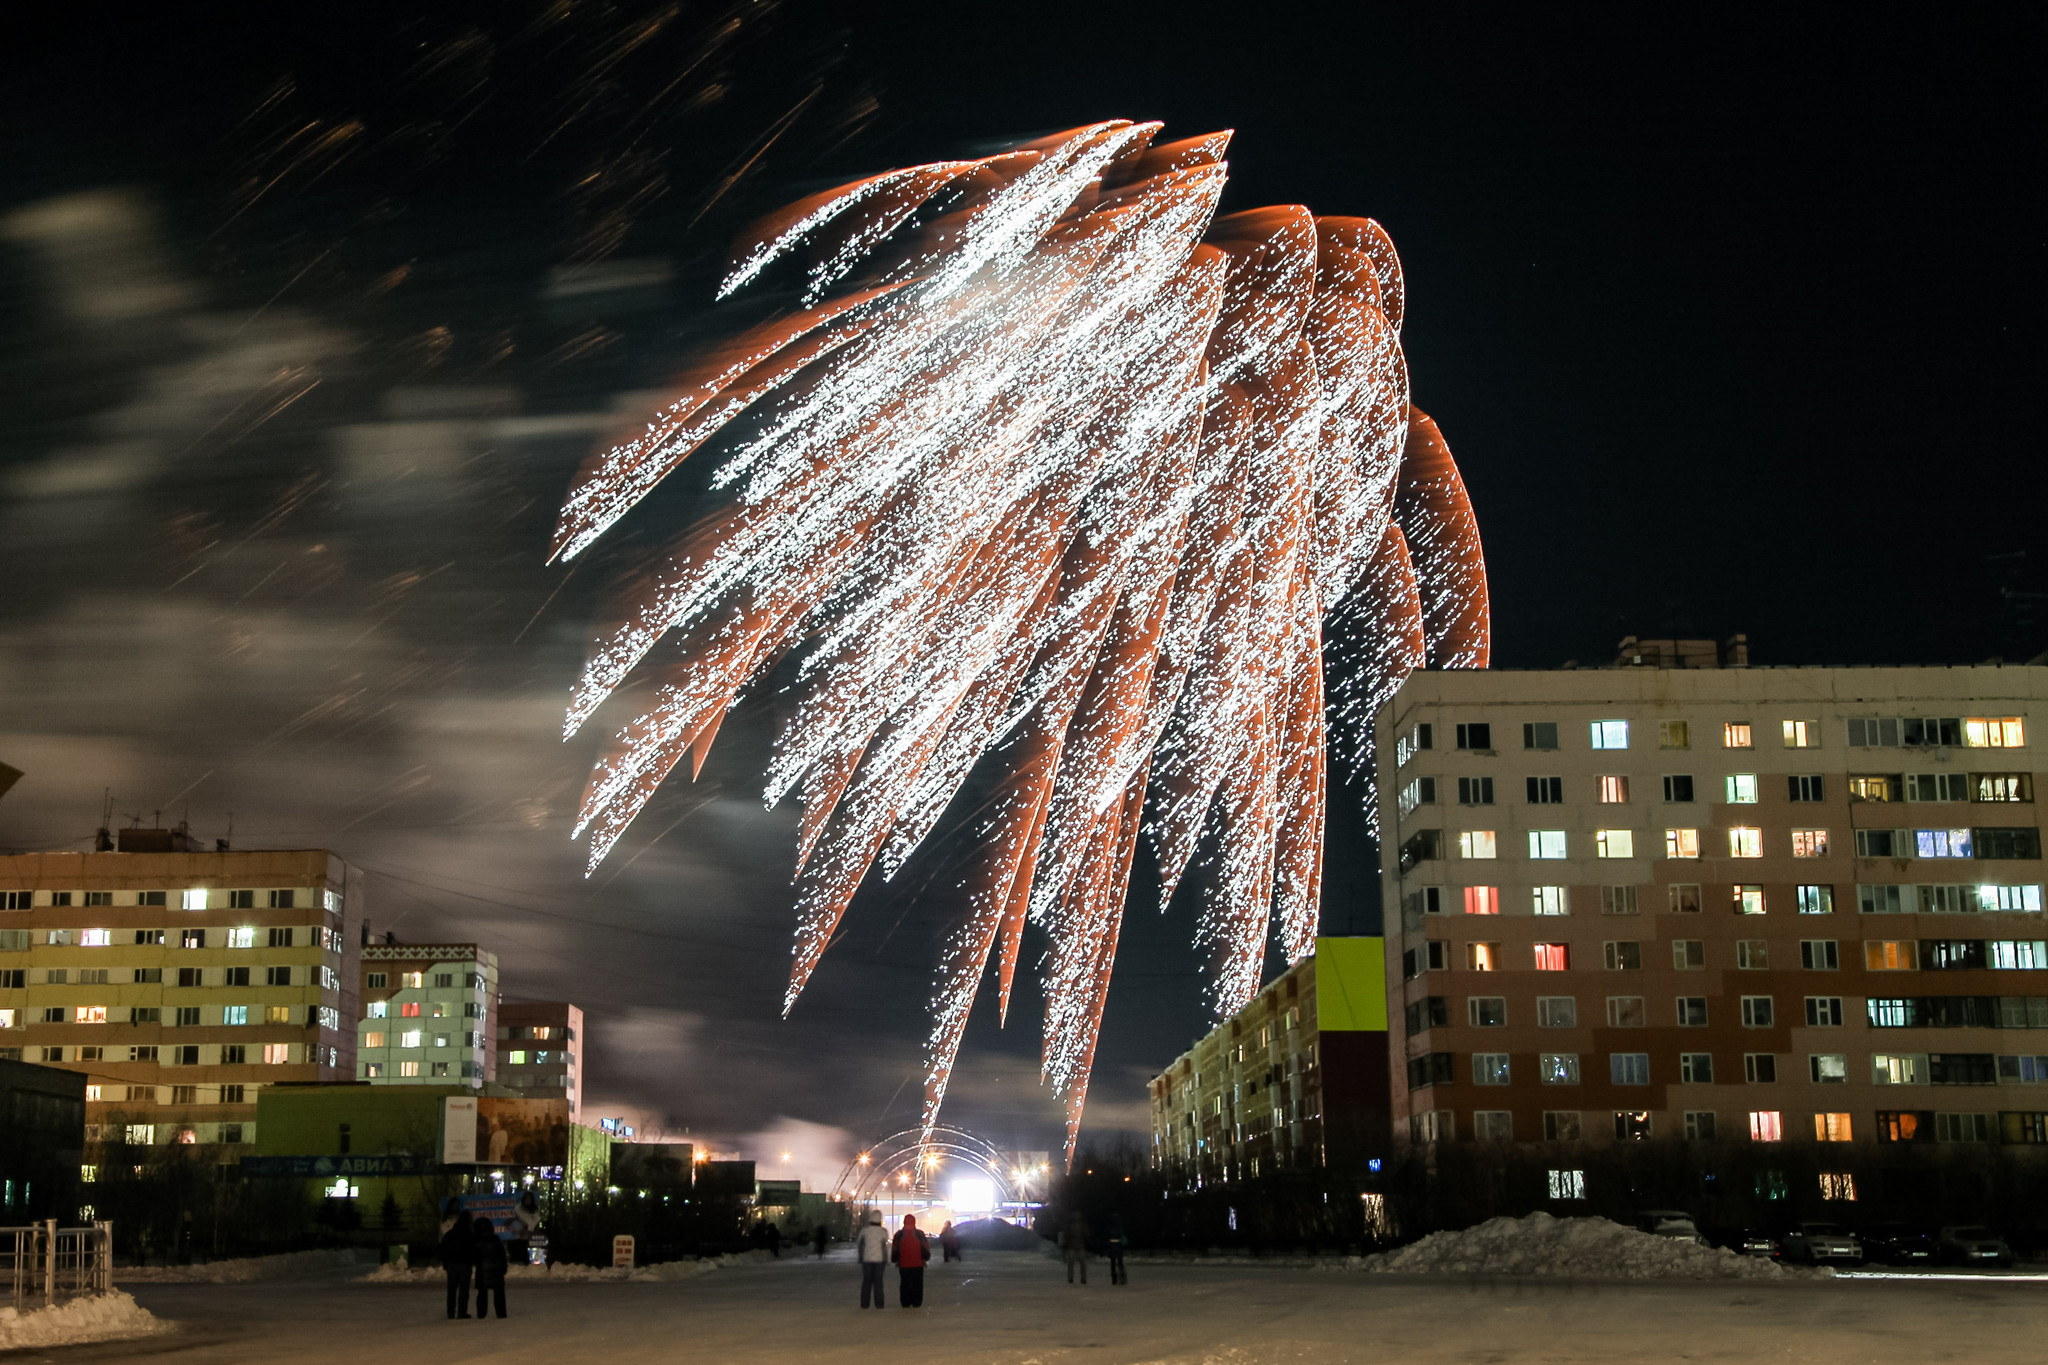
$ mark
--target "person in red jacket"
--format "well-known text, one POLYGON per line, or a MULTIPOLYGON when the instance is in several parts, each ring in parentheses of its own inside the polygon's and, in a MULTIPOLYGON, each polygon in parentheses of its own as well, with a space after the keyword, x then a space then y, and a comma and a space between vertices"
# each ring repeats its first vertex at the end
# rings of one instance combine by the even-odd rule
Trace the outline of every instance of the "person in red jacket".
POLYGON ((902 1227, 895 1236, 892 1248, 892 1259, 899 1268, 899 1303, 904 1307, 922 1307, 924 1268, 928 1259, 929 1246, 925 1234, 918 1229, 914 1215, 905 1215, 902 1227))

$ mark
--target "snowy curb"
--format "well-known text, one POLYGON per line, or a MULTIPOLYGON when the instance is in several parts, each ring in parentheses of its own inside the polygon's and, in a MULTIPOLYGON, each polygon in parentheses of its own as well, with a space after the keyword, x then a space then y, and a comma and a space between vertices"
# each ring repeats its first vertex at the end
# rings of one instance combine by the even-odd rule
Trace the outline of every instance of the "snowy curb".
POLYGON ((107 1294, 77 1299, 63 1304, 22 1313, 11 1307, 0 1308, 0 1350, 46 1347, 135 1338, 168 1332, 174 1329, 138 1305, 128 1294, 115 1290, 107 1294))
MULTIPOLYGON (((725 1267, 778 1263, 765 1251, 751 1251, 702 1259, 673 1261, 632 1268, 591 1266, 565 1263, 546 1266, 516 1265, 507 1268, 508 1281, 530 1283, 648 1283, 685 1281, 725 1267)), ((445 1273, 438 1265, 413 1268, 385 1264, 366 1275, 354 1277, 357 1283, 408 1284, 440 1284, 445 1273)), ((803 1257, 781 1258, 781 1263, 797 1264, 803 1257)))
POLYGON ((113 1278, 118 1283, 240 1283, 307 1275, 330 1269, 351 1267, 358 1264, 356 1252, 351 1248, 313 1250, 180 1266, 156 1266, 114 1267, 113 1278))
POLYGON ((1634 1230, 1599 1217, 1560 1219, 1539 1211, 1521 1219, 1499 1217, 1460 1231, 1434 1233, 1409 1246, 1371 1256, 1346 1258, 1343 1269, 1371 1273, 1535 1276, 1598 1279, 1808 1280, 1834 1277, 1833 1268, 1799 1268, 1634 1230))

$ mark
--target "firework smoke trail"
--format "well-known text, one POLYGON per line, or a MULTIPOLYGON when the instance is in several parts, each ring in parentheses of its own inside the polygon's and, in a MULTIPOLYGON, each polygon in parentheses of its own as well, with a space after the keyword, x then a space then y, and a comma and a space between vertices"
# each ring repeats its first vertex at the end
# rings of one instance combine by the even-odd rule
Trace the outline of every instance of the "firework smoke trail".
POLYGON ((794 705, 767 771, 767 802, 800 793, 798 925, 784 1013, 794 1004, 869 868, 896 875, 979 764, 995 791, 977 822, 966 912, 941 959, 923 1121, 934 1123, 976 992, 992 962, 1005 1018, 1027 920, 1046 932, 1044 1074, 1065 1099, 1071 1162, 1138 838, 1150 838, 1169 900, 1206 838, 1218 852, 1196 931, 1218 964, 1212 1004, 1229 1013, 1257 992, 1269 923, 1290 962, 1314 951, 1330 734, 1342 761, 1362 771, 1373 711, 1418 666, 1485 667, 1489 649, 1487 591, 1477 527, 1454 463, 1433 423, 1411 407, 1399 332, 1406 303, 1398 257, 1377 223, 1285 206, 1216 218, 1227 133, 1154 146, 1158 126, 1112 120, 986 158, 897 170, 809 198, 758 224, 738 245, 721 298, 801 251, 810 262, 803 306, 701 357, 639 435, 593 457, 575 479, 556 530, 556 556, 582 552, 693 451, 724 431, 736 436, 714 480, 731 505, 683 536, 645 580, 627 617, 597 641, 566 718, 572 734, 671 631, 681 647, 645 711, 622 729, 595 769, 578 824, 594 870, 677 762, 699 770, 723 715, 749 685, 794 656, 794 705))

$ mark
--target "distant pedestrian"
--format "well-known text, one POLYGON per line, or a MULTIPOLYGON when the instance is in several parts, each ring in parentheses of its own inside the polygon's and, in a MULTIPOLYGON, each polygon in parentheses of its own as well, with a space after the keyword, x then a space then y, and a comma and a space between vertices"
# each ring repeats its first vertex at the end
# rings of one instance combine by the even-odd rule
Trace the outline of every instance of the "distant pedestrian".
POLYGON ((1077 1211, 1068 1220, 1063 1231, 1061 1245, 1067 1270, 1068 1282, 1073 1285, 1077 1266, 1079 1270, 1079 1284, 1087 1285, 1088 1231, 1085 1221, 1077 1211))
POLYGON ((1127 1244, 1126 1234, 1120 1220, 1113 1218, 1108 1229, 1105 1247, 1113 1284, 1128 1284, 1124 1260, 1127 1244))
POLYGON ((947 1262, 963 1260, 960 1236, 953 1223, 949 1220, 943 1226, 939 1238, 942 1250, 942 1261, 947 1262))
POLYGON ((779 1227, 774 1221, 770 1221, 765 1224, 764 1235, 764 1240, 773 1257, 779 1260, 779 1252, 782 1235, 779 1227))
POLYGON ((530 1188, 523 1193, 514 1213, 516 1239, 510 1253, 513 1264, 531 1264, 531 1250, 532 1242, 540 1224, 541 1216, 535 1191, 530 1188))
POLYGON ((828 1242, 828 1233, 826 1225, 821 1221, 814 1230, 814 1243, 817 1257, 821 1259, 825 1256, 828 1242))
POLYGON ((861 1273, 861 1309, 867 1309, 872 1294, 874 1308, 884 1308, 884 1271, 889 1259, 889 1237, 882 1225, 880 1212, 872 1212, 854 1240, 856 1255, 861 1273))
POLYGON ((928 1260, 929 1247, 925 1235, 917 1229, 915 1215, 905 1215, 902 1228, 897 1232, 892 1249, 892 1258, 899 1268, 899 1304, 906 1307, 922 1307, 924 1268, 928 1260))
POLYGON ((488 1217, 479 1214, 472 1225, 476 1249, 476 1319, 484 1320, 491 1297, 495 1293, 497 1318, 504 1319, 507 1315, 505 1293, 509 1257, 506 1248, 488 1217))
MULTIPOLYGON (((475 1263, 475 1240, 469 1224, 458 1216, 446 1226, 440 1241, 440 1253, 447 1280, 447 1315, 449 1319, 469 1318, 470 1287, 475 1263)), ((459 1216, 459 1202, 451 1199, 450 1204, 456 1206, 459 1216)))

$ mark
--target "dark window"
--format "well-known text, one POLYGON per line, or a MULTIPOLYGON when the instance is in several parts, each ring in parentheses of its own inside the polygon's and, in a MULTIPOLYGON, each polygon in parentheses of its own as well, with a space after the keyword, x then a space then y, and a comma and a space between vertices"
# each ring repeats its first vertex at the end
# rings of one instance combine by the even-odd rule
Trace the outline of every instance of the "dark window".
POLYGON ((1962 742, 1962 727, 1960 718, 1901 718, 1901 742, 1905 745, 1940 746, 1958 747, 1962 742))
POLYGON ((1461 723, 1456 726, 1457 748, 1461 750, 1492 750, 1490 723, 1461 723))
POLYGON ((1447 997, 1432 996, 1408 1004, 1404 1009, 1408 1035, 1414 1035, 1431 1028, 1448 1026, 1450 1022, 1447 997))
POLYGON ((293 908, 295 904, 295 891, 288 890, 274 890, 269 893, 269 904, 271 908, 293 908))
POLYGON ((7 969, 0 971, 0 989, 26 989, 26 969, 7 969))
MULTIPOLYGON (((224 1104, 240 1104, 245 1102, 245 1087, 240 1084, 224 1084, 221 1088, 220 1100, 224 1104)), ((232 1045, 223 1049, 223 1062, 228 1061, 227 1053, 231 1051, 236 1054, 233 1060, 237 1062, 241 1061, 242 1045, 232 1045)), ((223 1141, 239 1141, 239 1137, 230 1140, 224 1136, 223 1141)))
POLYGON ((1707 1023, 1707 1000, 1703 997, 1679 997, 1677 1001, 1677 1020, 1679 1025, 1685 1027, 1704 1027, 1707 1023))
MULTIPOLYGON (((167 903, 166 893, 162 891, 145 891, 138 894, 138 904, 144 906, 164 907, 167 903)), ((106 904, 111 902, 102 900, 101 904, 106 904)))
POLYGON ((1563 800, 1561 777, 1528 777, 1526 781, 1527 801, 1532 804, 1561 804, 1563 800))
POLYGON ((1558 748, 1558 730, 1556 722, 1533 722, 1523 724, 1524 748, 1531 750, 1554 750, 1558 748))
POLYGON ((273 986, 290 986, 292 982, 292 967, 287 966, 272 966, 266 969, 266 984, 273 986))
POLYGON ((199 1047, 195 1045, 180 1045, 171 1049, 171 1060, 173 1065, 195 1066, 199 1064, 199 1047))
POLYGON ((33 892, 26 890, 0 892, 0 898, 4 898, 4 910, 27 910, 33 907, 33 892))
POLYGON ((1789 799, 1793 802, 1824 802, 1824 778, 1819 775, 1794 775, 1788 777, 1789 799))
POLYGON ((231 890, 228 894, 228 907, 234 909, 247 909, 254 908, 254 890, 231 890))
POLYGON ((1400 866, 1404 872, 1423 861, 1442 859, 1443 854, 1443 835, 1440 829, 1419 830, 1403 843, 1400 852, 1400 866))
POLYGON ((191 1006, 177 1008, 175 1016, 176 1026, 185 1027, 196 1026, 200 1025, 200 1008, 191 1006))
POLYGON ((134 944, 141 946, 162 946, 165 942, 165 931, 161 929, 143 929, 134 931, 134 944))
POLYGON ((1832 940, 1808 940, 1801 943, 1802 966, 1809 970, 1839 970, 1839 954, 1837 941, 1832 940))
POLYGON ((1458 778, 1459 802, 1464 805, 1494 805, 1494 785, 1492 777, 1458 778))
MULTIPOLYGON (((221 1061, 223 1065, 245 1065, 246 1047, 241 1044, 227 1044, 222 1046, 221 1061)), ((223 1102, 241 1102, 239 1093, 233 1101, 227 1099, 226 1090, 233 1089, 239 1092, 241 1087, 224 1087, 223 1102)))
POLYGON ((1745 1054, 1745 1078, 1747 1082, 1760 1084, 1775 1083, 1776 1079, 1775 1066, 1775 1054, 1745 1054))
POLYGON ((223 985, 231 987, 247 987, 250 983, 250 969, 246 967, 231 967, 223 969, 224 975, 223 985))
POLYGON ((187 929, 181 931, 181 948, 190 949, 203 949, 206 944, 206 931, 202 929, 187 929))
POLYGON ((132 1007, 130 1013, 130 1023, 135 1024, 157 1024, 161 1022, 161 1007, 132 1007))
MULTIPOLYGON (((1837 997, 1805 997, 1806 1023, 1813 1027, 1836 1027, 1842 1025, 1844 1017, 1842 999, 1837 997)), ((1810 945, 1802 944, 1803 950, 1810 945)))
POLYGON ((1973 856, 1980 859, 2039 859, 2041 855, 2040 831, 2034 827, 1989 827, 1973 829, 1973 856))
POLYGON ((2002 1141, 2009 1144, 2038 1145, 2048 1142, 2048 1113, 2006 1111, 1999 1114, 2002 1141))
POLYGON ((1693 775, 1686 774, 1664 775, 1663 782, 1664 800, 1668 803, 1690 803, 1695 801, 1693 775))
POLYGON ((268 947, 293 947, 294 930, 290 927, 273 927, 268 930, 268 947))
POLYGON ((1408 1063, 1408 1078, 1410 1089, 1416 1089, 1440 1083, 1447 1083, 1453 1080, 1455 1055, 1447 1052, 1436 1052, 1412 1059, 1408 1063))
POLYGON ((1991 1085, 1996 1083, 1995 1059, 1993 1054, 1977 1054, 1933 1053, 1929 1059, 1929 1080, 1932 1085, 1991 1085))
POLYGON ((134 968, 134 982, 141 984, 162 984, 162 968, 157 967, 134 968))
POLYGON ((203 985, 203 969, 195 967, 178 968, 177 985, 184 988, 195 988, 203 985))
POLYGON ((339 1123, 337 1153, 346 1154, 351 1151, 351 1125, 347 1123, 339 1123))

